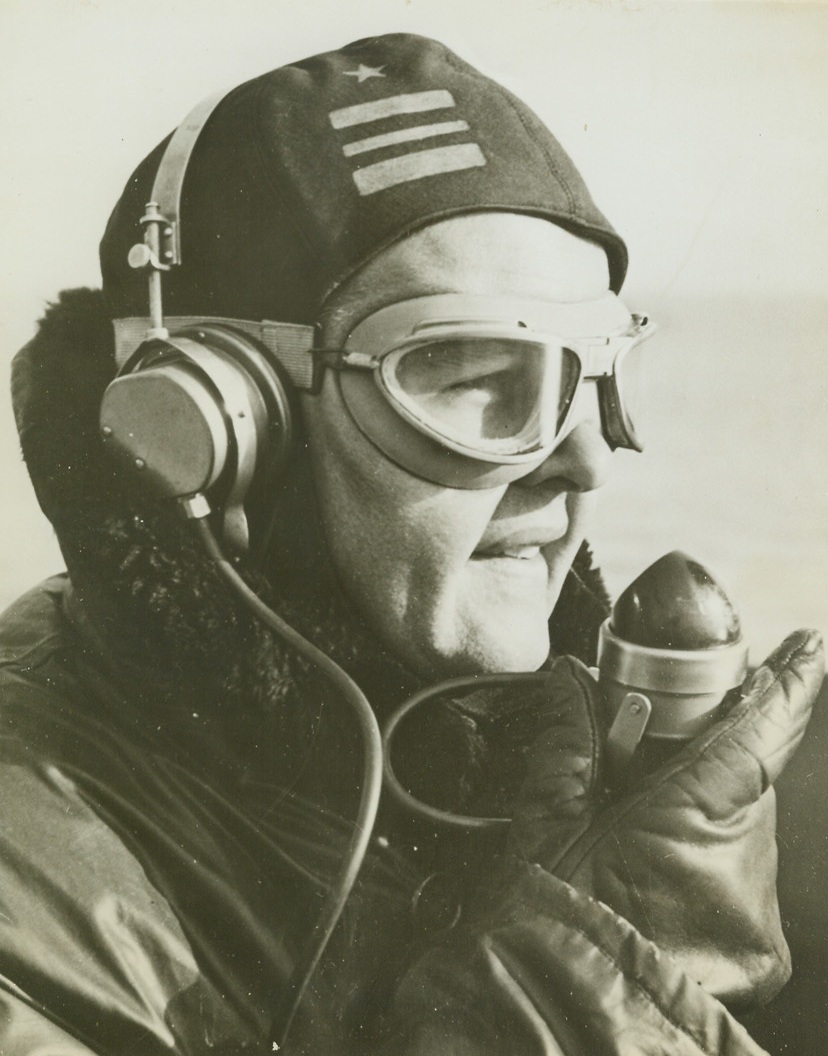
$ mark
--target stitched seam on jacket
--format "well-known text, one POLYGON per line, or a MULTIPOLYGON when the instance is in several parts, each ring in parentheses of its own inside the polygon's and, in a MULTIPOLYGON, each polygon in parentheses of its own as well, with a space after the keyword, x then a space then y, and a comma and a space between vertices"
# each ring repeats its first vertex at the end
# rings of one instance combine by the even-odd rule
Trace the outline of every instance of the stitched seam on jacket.
MULTIPOLYGON (((719 1054, 708 1049, 697 1036, 694 1031, 673 1019, 661 1006, 650 988, 644 985, 642 981, 627 974, 613 954, 602 945, 594 940, 583 928, 576 924, 566 924, 567 928, 582 936, 592 948, 596 950, 632 987, 642 995, 656 1012, 679 1033, 685 1035, 706 1056, 719 1056, 719 1054)), ((534 1001, 517 980, 507 964, 494 949, 491 943, 486 943, 492 955, 501 962, 531 1003, 536 1007, 534 1001)))

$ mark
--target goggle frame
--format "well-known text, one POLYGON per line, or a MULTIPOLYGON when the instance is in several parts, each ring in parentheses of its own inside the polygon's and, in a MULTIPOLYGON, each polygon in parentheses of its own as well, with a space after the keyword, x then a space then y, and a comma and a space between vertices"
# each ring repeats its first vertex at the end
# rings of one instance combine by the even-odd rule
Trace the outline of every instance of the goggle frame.
MULTIPOLYGON (((420 433, 462 456, 499 465, 518 466, 535 463, 551 454, 567 435, 567 427, 577 400, 577 392, 584 381, 596 380, 598 388, 602 430, 609 447, 642 451, 643 445, 628 410, 618 372, 628 354, 653 333, 657 325, 644 313, 629 313, 622 331, 608 335, 567 337, 535 330, 519 319, 513 322, 469 317, 427 319, 408 327, 380 349, 371 348, 379 335, 388 334, 389 326, 367 333, 362 323, 357 326, 340 349, 317 349, 318 366, 338 370, 372 371, 377 386, 400 417, 420 433), (579 372, 562 419, 555 415, 556 427, 552 436, 515 453, 489 451, 476 447, 440 430, 418 413, 416 405, 393 380, 393 367, 412 350, 455 340, 476 338, 482 340, 500 340, 539 347, 562 354, 567 350, 577 358, 579 372)), ((389 325, 394 309, 407 322, 413 302, 402 302, 382 310, 389 325)))

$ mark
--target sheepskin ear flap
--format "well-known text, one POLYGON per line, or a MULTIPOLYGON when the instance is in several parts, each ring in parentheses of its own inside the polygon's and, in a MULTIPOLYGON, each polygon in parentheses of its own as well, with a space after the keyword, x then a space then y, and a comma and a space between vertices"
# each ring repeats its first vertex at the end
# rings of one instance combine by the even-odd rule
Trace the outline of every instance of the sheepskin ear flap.
POLYGON ((98 424, 99 407, 105 389, 115 373, 114 334, 102 291, 76 289, 63 292, 56 303, 50 305, 33 339, 15 356, 12 369, 12 399, 22 450, 42 510, 55 526, 73 518, 80 508, 110 507, 121 489, 115 471, 103 451, 98 424))

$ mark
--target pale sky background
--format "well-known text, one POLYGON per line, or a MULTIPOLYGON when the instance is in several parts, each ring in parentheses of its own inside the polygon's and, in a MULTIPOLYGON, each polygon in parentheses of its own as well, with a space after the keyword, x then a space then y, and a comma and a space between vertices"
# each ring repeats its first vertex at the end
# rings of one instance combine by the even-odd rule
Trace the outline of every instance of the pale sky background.
MULTIPOLYGON (((795 625, 813 624, 828 632, 828 354, 828 134, 828 5, 821 3, 620 2, 616 0, 229 0, 3 0, 0 4, 2 179, 2 371, 6 378, 11 354, 27 340, 43 305, 64 286, 98 285, 97 244, 109 213, 133 167, 201 97, 277 66, 367 35, 406 30, 437 37, 523 97, 544 119, 573 156, 599 204, 628 241, 632 261, 624 299, 658 317, 651 442, 643 456, 617 455, 618 473, 605 490, 594 546, 615 592, 659 554, 678 547, 692 552, 729 586, 758 659, 795 625)), ((62 564, 49 526, 39 513, 18 454, 4 382, 0 406, 0 606, 62 564)))

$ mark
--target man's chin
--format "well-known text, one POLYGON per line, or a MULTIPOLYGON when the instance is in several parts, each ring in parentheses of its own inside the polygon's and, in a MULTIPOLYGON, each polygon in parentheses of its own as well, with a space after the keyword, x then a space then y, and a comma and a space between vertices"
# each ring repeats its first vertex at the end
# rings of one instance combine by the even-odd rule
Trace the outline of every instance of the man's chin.
POLYGON ((467 675, 529 672, 538 670, 548 657, 549 641, 547 625, 527 627, 524 623, 504 623, 496 628, 487 628, 485 632, 480 629, 464 643, 464 647, 451 657, 443 657, 440 666, 446 677, 458 677, 467 675))
POLYGON ((549 616, 558 599, 565 574, 550 582, 534 583, 533 589, 524 592, 513 590, 499 591, 493 596, 477 596, 478 605, 468 607, 467 619, 461 619, 453 636, 456 647, 443 653, 441 667, 452 670, 448 677, 479 673, 529 672, 538 670, 547 659, 550 647, 548 625, 549 616))

